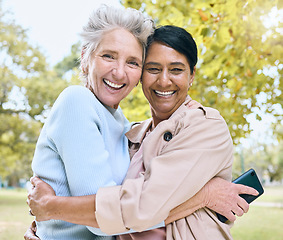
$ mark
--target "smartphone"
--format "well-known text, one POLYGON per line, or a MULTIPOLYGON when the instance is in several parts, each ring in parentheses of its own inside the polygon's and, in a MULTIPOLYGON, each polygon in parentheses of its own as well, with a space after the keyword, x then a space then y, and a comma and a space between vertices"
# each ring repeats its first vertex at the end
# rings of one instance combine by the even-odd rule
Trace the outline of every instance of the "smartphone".
MULTIPOLYGON (((260 181, 254 169, 250 169, 244 173, 236 179, 233 182, 233 183, 245 185, 253 188, 257 190, 260 193, 256 196, 251 195, 247 194, 240 194, 240 196, 246 200, 249 204, 264 193, 264 190, 260 181)), ((219 220, 224 223, 228 220, 227 218, 220 214, 216 213, 219 220)))

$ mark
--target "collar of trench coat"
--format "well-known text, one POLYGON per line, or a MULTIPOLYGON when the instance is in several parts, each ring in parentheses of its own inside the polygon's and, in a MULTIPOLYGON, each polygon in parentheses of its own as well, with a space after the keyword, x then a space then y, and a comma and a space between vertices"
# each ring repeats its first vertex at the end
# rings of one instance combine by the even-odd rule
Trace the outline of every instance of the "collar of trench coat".
MULTIPOLYGON (((140 144, 142 144, 141 143, 145 137, 146 134, 149 130, 152 125, 152 118, 150 118, 144 121, 140 122, 138 122, 133 124, 131 130, 129 130, 126 134, 126 136, 131 143, 140 144)), ((185 111, 187 109, 187 105, 192 99, 188 94, 183 104, 171 115, 169 119, 180 113, 185 111)), ((200 107, 203 111, 205 115, 206 113, 206 112, 204 108, 200 107)))

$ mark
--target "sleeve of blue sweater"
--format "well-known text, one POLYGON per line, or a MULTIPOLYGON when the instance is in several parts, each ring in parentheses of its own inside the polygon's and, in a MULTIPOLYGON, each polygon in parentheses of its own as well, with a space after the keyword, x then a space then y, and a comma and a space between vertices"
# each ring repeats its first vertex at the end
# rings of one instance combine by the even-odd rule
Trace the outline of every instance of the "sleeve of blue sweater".
POLYGON ((115 185, 112 174, 110 163, 108 160, 109 154, 106 150, 104 141, 101 134, 102 122, 99 115, 103 109, 100 109, 101 105, 89 90, 83 87, 70 87, 63 91, 56 102, 50 114, 49 123, 47 129, 47 136, 54 144, 64 164, 71 195, 75 196, 91 194, 95 193, 100 186, 106 186, 115 185))

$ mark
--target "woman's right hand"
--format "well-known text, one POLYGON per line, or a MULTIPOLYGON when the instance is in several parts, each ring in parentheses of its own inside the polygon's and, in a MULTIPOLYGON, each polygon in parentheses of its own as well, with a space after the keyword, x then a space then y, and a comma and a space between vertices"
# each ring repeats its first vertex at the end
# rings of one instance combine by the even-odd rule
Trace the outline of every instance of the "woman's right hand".
POLYGON ((29 192, 28 195, 27 203, 31 209, 31 213, 35 216, 37 221, 46 221, 52 219, 51 212, 48 204, 52 198, 56 197, 55 193, 52 187, 48 184, 37 177, 32 177, 30 180, 33 187, 29 192))
POLYGON ((36 225, 35 221, 33 221, 29 228, 27 230, 24 236, 24 239, 27 240, 39 240, 41 239, 37 237, 36 234, 36 225))
POLYGON ((169 215, 165 221, 166 225, 172 222, 187 216, 191 214, 197 210, 201 208, 206 207, 226 217, 229 221, 233 222, 237 219, 235 215, 240 216, 249 211, 249 204, 238 194, 243 194, 258 195, 258 192, 254 189, 250 187, 239 184, 235 184, 227 181, 219 177, 214 177, 197 193, 191 198, 182 204, 171 210, 169 215))
POLYGON ((236 216, 241 216, 245 213, 247 213, 249 209, 249 205, 243 198, 238 195, 243 194, 247 194, 257 196, 259 193, 253 188, 244 185, 232 183, 218 177, 215 177, 208 182, 204 187, 203 190, 205 193, 205 206, 210 209, 226 217, 229 221, 233 222, 236 220, 236 216))

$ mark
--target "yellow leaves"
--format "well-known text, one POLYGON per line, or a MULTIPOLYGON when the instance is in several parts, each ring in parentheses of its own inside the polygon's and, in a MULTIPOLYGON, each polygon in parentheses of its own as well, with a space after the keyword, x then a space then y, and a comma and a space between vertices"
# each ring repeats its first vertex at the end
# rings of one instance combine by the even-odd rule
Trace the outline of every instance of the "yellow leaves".
POLYGON ((245 76, 250 77, 254 76, 253 75, 252 71, 248 68, 245 74, 245 76))
POLYGON ((191 8, 198 9, 203 9, 201 10, 206 9, 210 9, 212 7, 211 2, 213 1, 209 0, 211 1, 201 1, 197 0, 199 1, 191 1, 191 8))
MULTIPOLYGON (((225 119, 230 121, 229 126, 248 126, 246 119, 240 113, 248 114, 252 111, 247 106, 247 100, 253 106, 257 106, 258 96, 262 91, 272 97, 272 101, 282 101, 282 86, 277 82, 282 82, 280 76, 282 76, 282 67, 278 67, 283 58, 282 34, 278 33, 280 25, 276 28, 271 26, 268 30, 263 24, 262 20, 268 21, 262 17, 275 7, 282 6, 277 4, 278 1, 250 0, 246 1, 240 0, 231 1, 219 0, 212 0, 208 1, 200 0, 182 0, 178 1, 168 0, 123 0, 134 4, 142 4, 144 10, 156 20, 157 24, 171 24, 183 27, 191 33, 197 43, 199 51, 199 60, 196 78, 196 83, 190 91, 191 95, 203 103, 211 104, 222 112, 225 119), (269 75, 266 70, 272 66, 275 74, 269 75), (221 95, 229 96, 227 99, 218 96, 221 95)), ((246 127, 240 130, 230 128, 236 138, 244 136, 250 130, 246 127)))
POLYGON ((142 91, 141 84, 140 84, 135 88, 134 88, 130 94, 120 103, 121 109, 122 107, 123 112, 130 122, 131 121, 139 121, 144 120, 150 117, 151 117, 149 106, 149 105, 142 91))
POLYGON ((8 144, 13 141, 14 137, 14 135, 12 131, 8 131, 10 132, 7 132, 1 135, 0 138, 0 142, 4 144, 8 144))
POLYGON ((143 1, 139 0, 120 0, 121 4, 125 6, 126 7, 131 7, 136 9, 140 9, 141 5, 143 1))
POLYGON ((21 115, 14 114, 10 114, 3 112, 5 113, 0 113, 0 158, 1 160, 0 175, 5 176, 11 174, 12 171, 14 171, 15 167, 23 164, 23 160, 24 158, 29 160, 28 166, 29 165, 34 151, 36 141, 38 137, 41 126, 41 124, 21 115))
POLYGON ((183 26, 184 24, 184 16, 182 12, 175 7, 171 6, 169 7, 165 7, 164 15, 165 14, 166 14, 166 18, 164 18, 160 19, 160 25, 165 25, 169 24, 170 25, 183 26))
POLYGON ((0 35, 0 49, 2 54, 2 58, 6 58, 20 69, 27 72, 27 73, 39 71, 44 71, 46 68, 46 61, 44 56, 37 48, 30 45, 27 39, 26 30, 24 30, 19 26, 14 23, 4 22, 1 18, 0 21, 1 28, 0 35))
POLYGON ((275 46, 273 45, 271 49, 271 53, 273 56, 274 57, 282 61, 283 57, 283 38, 282 36, 281 41, 282 41, 280 45, 275 45, 275 46))
POLYGON ((219 45, 224 45, 230 43, 231 41, 230 28, 227 26, 221 26, 216 33, 217 39, 219 45))
POLYGON ((229 79, 229 80, 226 85, 227 85, 228 88, 232 90, 232 92, 237 92, 242 88, 243 84, 241 80, 240 79, 232 78, 233 79, 229 79))
POLYGON ((208 16, 200 9, 199 8, 198 12, 200 16, 202 21, 207 21, 208 20, 208 16))

